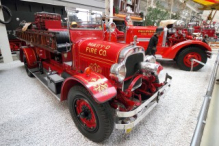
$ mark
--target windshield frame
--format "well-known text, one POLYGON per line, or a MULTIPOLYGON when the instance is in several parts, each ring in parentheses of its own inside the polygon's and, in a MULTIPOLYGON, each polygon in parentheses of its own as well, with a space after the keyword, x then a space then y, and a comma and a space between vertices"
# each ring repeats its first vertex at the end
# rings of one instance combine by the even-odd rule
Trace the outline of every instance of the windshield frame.
MULTIPOLYGON (((102 32, 103 28, 104 24, 103 26, 102 15, 99 13, 94 13, 89 11, 77 10, 74 8, 75 9, 66 7, 65 8, 67 15, 67 28, 73 30, 88 30, 99 31, 101 30, 102 32), (102 27, 98 29, 97 27, 97 29, 95 28, 81 27, 83 28, 74 28, 70 27, 70 22, 71 24, 69 17, 70 19, 70 14, 71 12, 73 16, 74 14, 78 13, 82 13, 87 14, 87 19, 88 20, 88 17, 93 16, 94 14, 94 16, 98 16, 99 14, 100 24, 97 26, 100 27, 100 26, 102 27)), ((82 21, 79 23, 88 22, 92 22, 92 21, 82 21)), ((77 24, 79 21, 78 22, 75 21, 77 24)), ((97 22, 99 21, 94 21, 97 22)), ((99 17, 95 17, 97 18, 99 17)))

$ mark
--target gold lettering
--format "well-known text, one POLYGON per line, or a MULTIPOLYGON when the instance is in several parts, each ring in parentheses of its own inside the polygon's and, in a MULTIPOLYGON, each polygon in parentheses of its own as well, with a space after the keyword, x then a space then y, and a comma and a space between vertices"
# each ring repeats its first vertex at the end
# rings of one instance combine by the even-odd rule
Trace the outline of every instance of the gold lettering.
POLYGON ((99 55, 103 56, 102 55, 103 50, 101 50, 103 49, 99 50, 99 55))
POLYGON ((108 49, 112 46, 107 45, 109 46, 105 46, 107 47, 104 49, 108 49))
POLYGON ((88 52, 89 48, 90 47, 86 47, 86 52, 88 52))
POLYGON ((93 49, 94 50, 92 47, 90 52, 93 53, 93 49))
POLYGON ((101 49, 100 51, 99 49, 99 55, 102 56, 106 56, 106 52, 107 54, 106 50, 101 49))
POLYGON ((97 54, 97 49, 94 49, 94 54, 97 54))

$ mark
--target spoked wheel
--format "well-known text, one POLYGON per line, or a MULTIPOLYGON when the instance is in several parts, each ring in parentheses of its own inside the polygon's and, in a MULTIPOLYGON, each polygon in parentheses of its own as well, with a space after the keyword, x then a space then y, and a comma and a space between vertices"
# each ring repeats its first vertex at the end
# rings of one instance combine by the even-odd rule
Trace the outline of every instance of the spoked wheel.
POLYGON ((26 72, 29 77, 35 77, 33 75, 29 70, 27 60, 25 54, 23 57, 23 60, 26 72))
POLYGON ((78 96, 75 100, 74 98, 74 105, 73 105, 75 109, 74 108, 75 113, 77 116, 78 120, 83 128, 87 130, 88 131, 95 131, 97 128, 98 123, 97 123, 98 121, 96 115, 95 115, 93 110, 91 106, 88 101, 87 101, 82 97, 78 96))
MULTIPOLYGON (((177 61, 178 66, 183 70, 190 71, 192 64, 192 59, 195 59, 204 63, 208 62, 207 61, 207 56, 206 52, 201 49, 202 48, 193 47, 189 47, 185 49, 178 55, 176 62, 177 61)), ((193 70, 196 71, 202 68, 203 66, 203 65, 198 63, 194 61, 193 64, 193 70)))
MULTIPOLYGON (((183 59, 184 64, 188 67, 191 67, 192 63, 191 59, 195 59, 199 61, 201 61, 201 55, 199 53, 195 52, 191 52, 187 54, 186 54, 184 58, 183 59)), ((193 67, 199 66, 197 65, 200 63, 195 62, 193 63, 193 67)))
POLYGON ((99 104, 96 102, 90 94, 84 87, 80 86, 75 86, 70 89, 70 90, 68 94, 68 104, 70 112, 76 126, 81 133, 89 139, 95 142, 99 142, 103 141, 108 138, 111 134, 113 130, 114 126, 114 116, 113 109, 110 107, 108 102, 99 104))

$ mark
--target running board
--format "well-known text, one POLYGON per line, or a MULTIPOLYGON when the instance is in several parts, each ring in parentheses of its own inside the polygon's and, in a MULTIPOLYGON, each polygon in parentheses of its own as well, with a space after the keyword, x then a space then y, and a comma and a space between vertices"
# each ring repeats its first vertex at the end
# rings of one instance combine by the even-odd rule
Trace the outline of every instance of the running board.
POLYGON ((48 88, 48 85, 47 78, 45 70, 44 69, 44 74, 41 74, 41 72, 37 71, 36 68, 34 69, 29 69, 29 70, 36 78, 37 79, 43 84, 46 88, 47 89, 56 97, 56 99, 60 101, 61 94, 56 94, 48 88))

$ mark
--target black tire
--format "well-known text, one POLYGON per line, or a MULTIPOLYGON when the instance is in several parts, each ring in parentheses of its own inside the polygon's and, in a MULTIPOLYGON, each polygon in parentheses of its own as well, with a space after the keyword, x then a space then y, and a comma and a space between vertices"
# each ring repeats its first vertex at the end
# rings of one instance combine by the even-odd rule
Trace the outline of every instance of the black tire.
MULTIPOLYGON (((185 64, 186 60, 185 62, 186 59, 188 63, 189 61, 187 60, 191 60, 187 58, 190 58, 186 56, 188 56, 188 54, 194 55, 199 57, 197 58, 199 58, 201 62, 206 63, 207 61, 207 55, 205 51, 200 48, 196 47, 187 47, 186 49, 182 50, 183 51, 177 56, 176 60, 177 64, 179 67, 181 69, 186 71, 190 71, 191 69, 191 64, 188 64, 190 63, 185 64)), ((194 64, 196 63, 194 61, 193 71, 196 71, 202 68, 204 66, 198 63, 194 64)), ((189 62, 191 63, 191 61, 189 62)))
POLYGON ((34 77, 34 76, 29 70, 26 58, 25 54, 23 57, 23 60, 26 72, 29 77, 34 77))
MULTIPOLYGON (((70 89, 70 90, 68 94, 68 104, 71 115, 74 122, 79 131, 86 137, 91 140, 95 142, 101 142, 108 138, 111 134, 114 128, 114 111, 110 106, 108 102, 100 104, 97 103, 90 94, 84 87, 80 86, 75 86, 70 89), (86 113, 87 116, 81 118, 80 115, 83 115, 78 113, 77 109, 81 107, 76 103, 79 101, 84 101, 89 104, 90 108, 91 106, 92 111, 88 108, 86 109, 87 115, 86 113), (89 127, 81 120, 85 119, 91 121, 93 120, 93 116, 94 114, 96 127, 89 127), (87 119, 89 117, 92 119, 87 119), (93 111, 93 115, 91 114, 93 111)), ((84 106, 80 109, 83 110, 84 106)))

